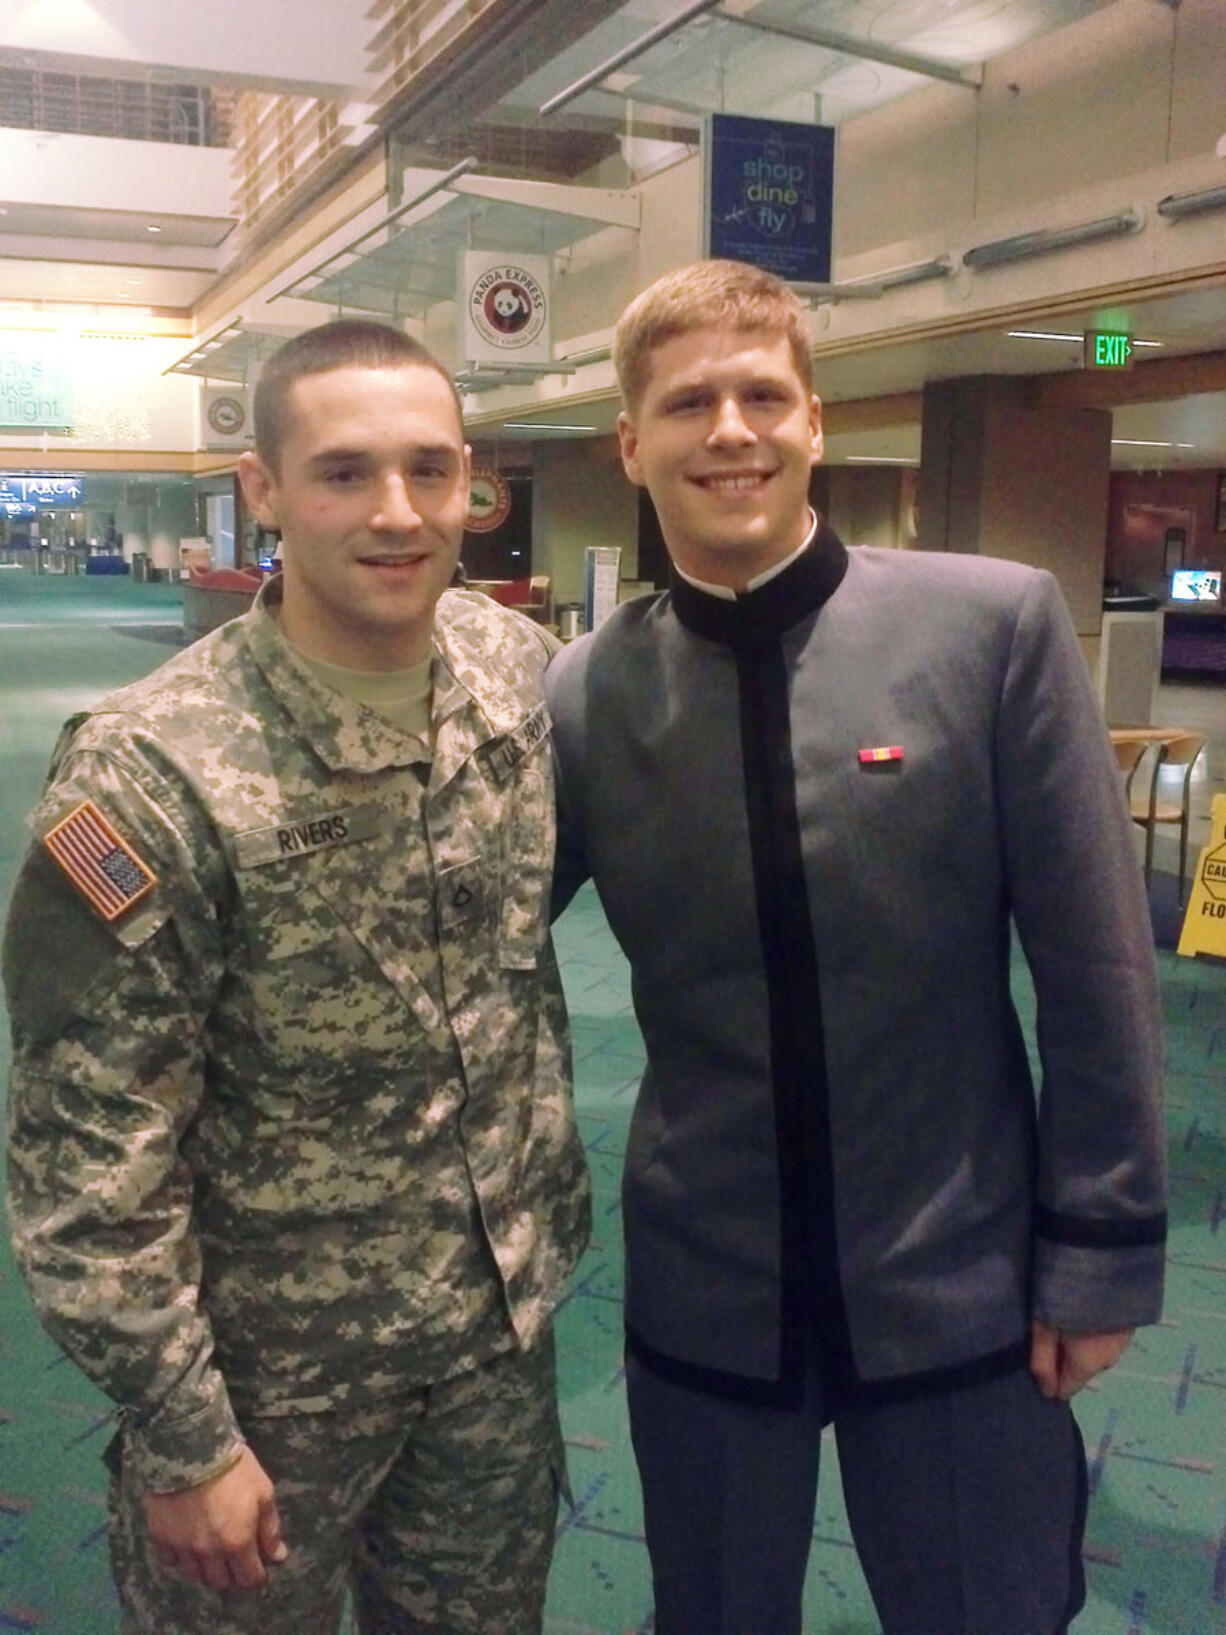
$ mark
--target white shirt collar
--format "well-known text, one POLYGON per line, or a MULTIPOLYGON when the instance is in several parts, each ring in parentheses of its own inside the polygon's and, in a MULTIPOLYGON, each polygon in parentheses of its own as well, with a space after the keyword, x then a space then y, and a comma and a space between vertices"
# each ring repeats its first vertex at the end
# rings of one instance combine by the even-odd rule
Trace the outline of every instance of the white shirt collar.
MULTIPOLYGON (((818 517, 810 506, 809 511, 810 527, 802 543, 795 551, 748 582, 742 595, 760 588, 790 567, 811 545, 818 528, 818 517)), ((739 593, 728 587, 702 581, 684 572, 674 561, 673 568, 686 582, 705 593, 722 599, 735 601, 739 593)))

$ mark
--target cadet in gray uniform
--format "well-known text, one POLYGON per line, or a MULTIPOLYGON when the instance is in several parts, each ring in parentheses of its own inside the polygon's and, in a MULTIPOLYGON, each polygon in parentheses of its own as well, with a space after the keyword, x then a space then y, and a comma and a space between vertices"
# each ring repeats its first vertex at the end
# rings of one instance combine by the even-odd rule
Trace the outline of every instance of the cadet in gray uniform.
POLYGON ((546 919, 553 854, 553 785, 541 681, 552 644, 534 624, 475 593, 448 591, 467 509, 469 460, 454 388, 432 357, 398 330, 343 321, 299 336, 268 363, 255 397, 257 452, 241 457, 243 491, 260 524, 283 534, 285 564, 248 613, 66 725, 15 892, 3 955, 14 1042, 9 1145, 12 1228, 19 1262, 47 1328, 122 1410, 112 1450, 112 1551, 125 1631, 145 1635, 305 1635, 334 1630, 350 1584, 362 1631, 477 1635, 538 1630, 563 1468, 554 1386, 550 1314, 588 1233, 588 1183, 572 1117, 566 1020, 546 919))
POLYGON ((556 659, 546 677, 563 798, 558 901, 590 873, 630 964, 648 1063, 632 1122, 624 1183, 628 1399, 655 1581, 657 1635, 799 1635, 823 1423, 834 1421, 851 1528, 886 1635, 1057 1635, 1080 1606, 1086 1463, 1067 1399, 1160 1314, 1165 1224, 1159 1041, 1151 932, 1114 757, 1058 587, 1050 576, 1010 561, 845 547, 806 498, 822 439, 803 310, 787 287, 754 268, 712 261, 666 275, 631 304, 615 332, 624 467, 652 496, 673 564, 669 591, 630 603, 556 659), (1016 925, 1037 989, 1042 1082, 1037 1102, 1009 984, 1010 922, 1016 925))

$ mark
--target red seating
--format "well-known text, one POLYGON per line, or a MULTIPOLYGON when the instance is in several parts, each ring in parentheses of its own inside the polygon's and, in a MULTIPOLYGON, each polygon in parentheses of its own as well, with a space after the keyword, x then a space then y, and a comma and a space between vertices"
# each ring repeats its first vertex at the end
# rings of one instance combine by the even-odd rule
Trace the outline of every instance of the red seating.
POLYGON ((240 569, 229 567, 222 567, 205 570, 189 569, 189 582, 202 589, 240 591, 254 593, 259 590, 264 577, 258 569, 240 569))

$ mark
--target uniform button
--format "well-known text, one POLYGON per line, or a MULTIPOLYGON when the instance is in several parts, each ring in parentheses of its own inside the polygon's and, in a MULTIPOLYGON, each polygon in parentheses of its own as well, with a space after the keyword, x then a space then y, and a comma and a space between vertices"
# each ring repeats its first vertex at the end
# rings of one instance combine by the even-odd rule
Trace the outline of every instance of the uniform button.
POLYGON ((473 893, 466 885, 460 885, 455 892, 452 899, 452 907, 459 909, 466 907, 473 899, 473 893))

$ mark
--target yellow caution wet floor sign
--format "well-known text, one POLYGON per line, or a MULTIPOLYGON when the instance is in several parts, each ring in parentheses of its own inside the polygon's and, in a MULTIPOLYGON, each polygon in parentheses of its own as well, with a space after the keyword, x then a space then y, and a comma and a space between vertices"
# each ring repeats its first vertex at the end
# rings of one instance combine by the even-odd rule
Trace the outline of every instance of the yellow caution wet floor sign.
POLYGON ((1211 831, 1208 845, 1202 850, 1196 867, 1178 948, 1178 954, 1190 955, 1202 953, 1226 958, 1226 795, 1218 795, 1213 798, 1211 813, 1211 831))

